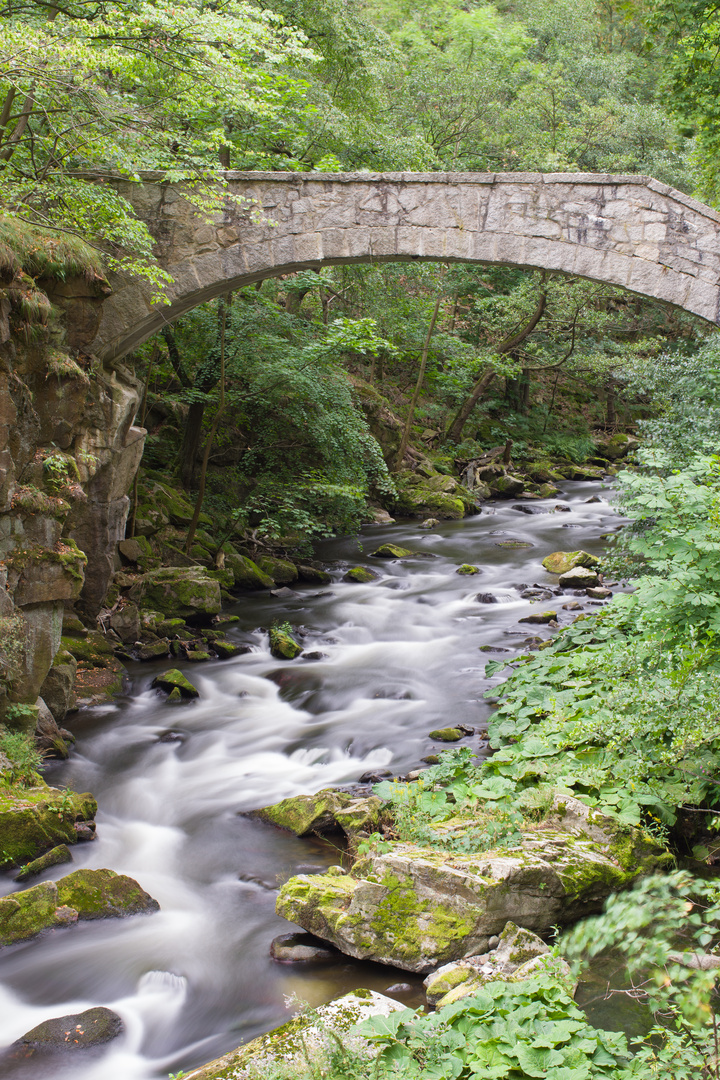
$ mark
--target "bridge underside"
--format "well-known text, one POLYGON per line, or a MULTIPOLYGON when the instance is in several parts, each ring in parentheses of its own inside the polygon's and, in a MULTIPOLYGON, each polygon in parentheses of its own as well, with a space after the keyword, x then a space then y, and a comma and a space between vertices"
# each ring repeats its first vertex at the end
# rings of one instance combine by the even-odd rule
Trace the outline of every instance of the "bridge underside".
POLYGON ((714 324, 720 323, 720 214, 657 182, 640 177, 501 174, 497 176, 466 175, 317 177, 292 174, 244 174, 230 184, 246 202, 244 210, 230 209, 211 223, 201 221, 178 192, 161 185, 143 187, 142 211, 157 235, 161 263, 173 277, 166 305, 151 304, 146 286, 130 279, 113 281, 114 293, 105 303, 94 351, 105 357, 121 357, 188 310, 223 293, 277 275, 329 265, 399 261, 448 261, 549 270, 605 283, 682 308, 714 324))

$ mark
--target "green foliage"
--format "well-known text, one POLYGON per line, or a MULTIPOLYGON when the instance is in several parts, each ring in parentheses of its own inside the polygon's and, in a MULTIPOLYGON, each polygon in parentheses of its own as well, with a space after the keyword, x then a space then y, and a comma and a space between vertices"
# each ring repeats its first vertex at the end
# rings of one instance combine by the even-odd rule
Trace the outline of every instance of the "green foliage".
MULTIPOLYGON (((43 763, 43 754, 38 751, 32 735, 22 731, 9 730, 5 728, 0 728, 0 752, 6 756, 10 766, 7 774, 10 781, 22 787, 30 787, 40 781, 39 770, 43 763)), ((8 708, 8 719, 11 723, 13 718, 10 714, 13 706, 8 708)), ((16 711, 23 706, 15 706, 16 711)))
POLYGON ((621 1077, 653 1077, 659 1080, 710 1080, 720 1075, 718 1056, 717 966, 702 970, 701 958, 717 961, 717 950, 720 943, 720 903, 717 886, 694 879, 686 872, 680 871, 668 876, 656 876, 642 881, 629 893, 610 896, 603 915, 581 922, 562 938, 562 953, 577 965, 611 950, 620 948, 631 984, 631 990, 616 988, 615 993, 630 993, 647 1004, 657 1020, 654 1029, 635 1048, 631 1065, 621 1077))

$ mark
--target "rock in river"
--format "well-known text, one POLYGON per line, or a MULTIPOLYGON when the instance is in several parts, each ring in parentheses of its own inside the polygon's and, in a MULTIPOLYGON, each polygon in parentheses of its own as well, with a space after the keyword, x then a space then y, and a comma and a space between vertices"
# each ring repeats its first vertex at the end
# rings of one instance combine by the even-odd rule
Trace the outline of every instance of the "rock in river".
POLYGON ((78 1014, 68 1015, 46 1020, 25 1034, 10 1047, 10 1058, 25 1060, 39 1053, 47 1053, 55 1051, 81 1050, 104 1044, 119 1036, 124 1031, 124 1025, 120 1015, 104 1007, 95 1007, 78 1014))
POLYGON ((580 566, 589 568, 598 566, 600 559, 580 549, 572 552, 564 551, 555 552, 542 559, 542 565, 547 571, 554 574, 562 575, 575 568, 580 566))
POLYGON ((583 566, 577 566, 566 572, 560 575, 559 582, 560 586, 567 588, 586 588, 594 586, 598 583, 598 575, 594 570, 583 566))
POLYGON ((278 914, 356 958, 369 959, 425 974, 438 965, 488 951, 490 937, 501 933, 508 921, 541 934, 600 910, 608 895, 625 887, 641 875, 663 867, 670 857, 641 831, 620 825, 615 819, 597 813, 573 798, 556 796, 554 812, 539 829, 526 833, 520 845, 511 849, 468 854, 396 842, 388 852, 372 851, 358 861, 348 875, 294 876, 280 890, 276 907, 278 914))
POLYGON ((183 674, 179 669, 170 669, 155 678, 150 686, 164 691, 171 695, 176 689, 183 698, 195 698, 199 697, 199 692, 194 686, 183 674))

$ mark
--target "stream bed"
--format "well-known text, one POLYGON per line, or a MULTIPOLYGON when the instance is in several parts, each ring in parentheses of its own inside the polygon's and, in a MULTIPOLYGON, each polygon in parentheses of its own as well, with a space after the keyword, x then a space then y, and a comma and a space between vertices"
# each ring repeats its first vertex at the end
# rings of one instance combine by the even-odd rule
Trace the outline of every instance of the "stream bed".
MULTIPOLYGON (((227 634, 230 641, 252 645, 252 651, 229 660, 180 665, 201 692, 198 701, 171 706, 149 684, 170 662, 130 665, 132 691, 112 704, 68 717, 78 743, 69 761, 49 769, 47 782, 93 792, 99 803, 97 842, 73 847, 74 867, 56 867, 38 879, 57 878, 77 867, 107 867, 135 878, 160 903, 161 911, 149 917, 84 923, 0 952, 0 1048, 46 1019, 104 1004, 122 1015, 127 1031, 100 1051, 13 1066, 0 1075, 23 1080, 164 1080, 168 1074, 204 1063, 289 1019, 294 995, 315 1005, 360 985, 383 992, 400 982, 408 988, 390 993, 409 1006, 424 1002, 420 976, 350 959, 327 965, 279 965, 267 955, 272 938, 293 928, 273 913, 277 888, 293 874, 318 870, 341 860, 331 842, 296 838, 242 814, 292 795, 357 781, 365 772, 405 773, 444 747, 427 737, 432 729, 462 722, 478 730, 460 744, 479 748, 491 706, 483 700, 485 663, 501 654, 481 652, 482 645, 519 655, 529 636, 549 637, 551 629, 518 622, 533 611, 558 610, 560 626, 577 616, 560 605, 577 598, 589 612, 594 604, 572 594, 534 603, 519 596, 522 587, 557 583, 540 565, 555 550, 603 551, 601 535, 621 523, 602 484, 566 482, 561 499, 486 503, 481 514, 423 532, 417 521, 365 528, 360 540, 340 539, 323 544, 318 556, 331 565, 331 586, 293 585, 297 596, 282 600, 263 593, 246 595, 228 612, 241 618, 227 634), (302 628, 301 644, 320 658, 282 662, 271 657, 265 630, 276 619, 302 628), (394 542, 429 556, 389 562, 369 556, 381 542, 394 542), (347 567, 367 565, 382 576, 367 586, 341 580, 347 567), (461 563, 475 564, 482 573, 462 577, 454 572, 461 563), (480 603, 476 595, 488 593, 498 602, 480 603), (571 507, 566 513, 554 510, 559 501, 571 507), (512 540, 531 546, 502 546, 512 540)), ((8 875, 0 877, 0 896, 18 889, 8 875)))

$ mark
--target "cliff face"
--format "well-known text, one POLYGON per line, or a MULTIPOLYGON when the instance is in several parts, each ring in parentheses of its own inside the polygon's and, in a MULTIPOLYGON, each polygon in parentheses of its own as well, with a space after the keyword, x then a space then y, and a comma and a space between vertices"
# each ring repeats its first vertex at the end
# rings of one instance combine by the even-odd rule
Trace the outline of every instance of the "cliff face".
POLYGON ((139 386, 131 371, 120 363, 101 363, 84 350, 95 334, 108 285, 92 267, 65 278, 26 275, 19 260, 8 260, 0 270, 0 718, 16 726, 31 727, 36 717, 32 706, 37 700, 60 645, 63 611, 71 603, 92 618, 100 609, 113 572, 117 541, 123 538, 129 506, 128 491, 142 454, 145 431, 132 425, 140 398, 139 386))

